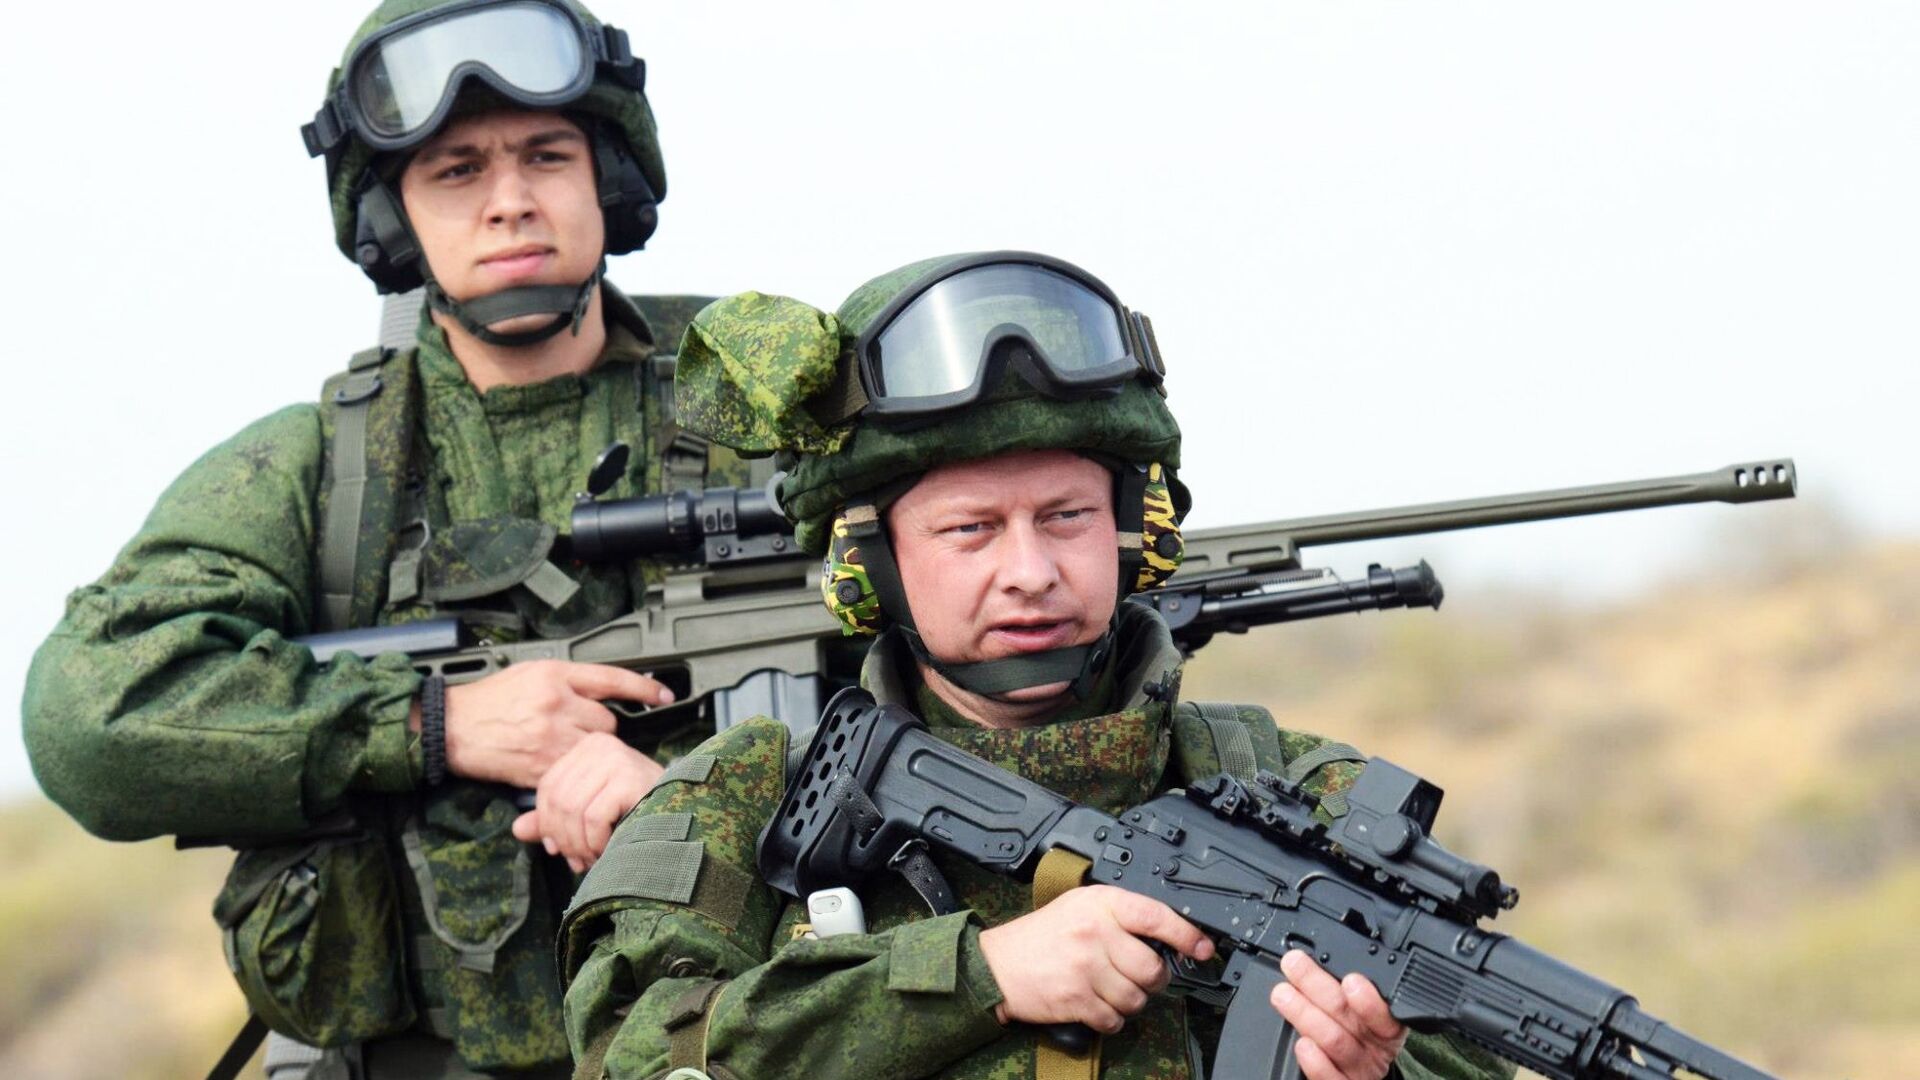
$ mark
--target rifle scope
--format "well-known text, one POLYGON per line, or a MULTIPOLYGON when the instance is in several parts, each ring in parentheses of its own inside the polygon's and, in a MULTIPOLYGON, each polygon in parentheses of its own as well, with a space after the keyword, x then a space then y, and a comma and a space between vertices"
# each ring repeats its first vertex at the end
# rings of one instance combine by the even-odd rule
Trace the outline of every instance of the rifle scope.
POLYGON ((583 500, 575 505, 571 519, 571 543, 574 556, 587 561, 609 561, 645 557, 703 555, 709 564, 758 555, 782 556, 797 553, 788 522, 766 490, 718 488, 702 490, 685 490, 618 500, 583 500))

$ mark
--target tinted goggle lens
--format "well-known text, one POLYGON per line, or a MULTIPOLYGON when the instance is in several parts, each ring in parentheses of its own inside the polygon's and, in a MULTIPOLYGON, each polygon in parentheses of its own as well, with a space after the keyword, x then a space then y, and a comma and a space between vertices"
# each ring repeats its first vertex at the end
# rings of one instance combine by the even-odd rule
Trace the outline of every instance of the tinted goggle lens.
POLYGON ((437 116, 463 67, 486 67, 502 83, 535 99, 563 92, 581 81, 591 62, 584 52, 579 30, 560 10, 542 3, 492 5, 414 26, 378 41, 361 56, 350 74, 353 100, 364 124, 375 134, 395 139, 423 129, 437 116))
POLYGON ((1037 265, 999 264, 974 268, 936 282, 898 313, 871 343, 868 369, 877 385, 866 388, 870 397, 896 407, 918 399, 934 399, 972 389, 981 381, 992 344, 1010 335, 1025 336, 1037 350, 1036 358, 1062 385, 1093 385, 1128 378, 1136 364, 1130 357, 1121 312, 1107 299, 1076 279, 1037 265))

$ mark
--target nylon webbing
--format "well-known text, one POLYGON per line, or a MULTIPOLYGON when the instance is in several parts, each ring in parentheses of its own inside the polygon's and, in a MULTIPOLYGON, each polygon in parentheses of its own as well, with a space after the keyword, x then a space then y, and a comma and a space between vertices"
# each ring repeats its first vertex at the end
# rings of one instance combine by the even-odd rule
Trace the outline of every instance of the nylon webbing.
POLYGON ((606 1075, 604 1062, 613 1041, 621 1028, 621 1023, 613 1023, 589 1042, 585 1051, 576 1059, 573 1075, 574 1080, 602 1080, 606 1075))
POLYGON ((1325 765, 1341 761, 1364 763, 1369 759, 1357 749, 1347 744, 1335 742, 1329 742, 1321 745, 1295 759, 1286 766, 1285 778, 1297 784, 1325 765))
POLYGON ((246 1020, 221 1057, 214 1065, 208 1075, 208 1080, 235 1080, 266 1036, 269 1029, 258 1015, 250 1012, 246 1020))
POLYGON ((1212 737, 1220 769, 1242 780, 1251 781, 1259 769, 1251 735, 1245 724, 1240 720, 1237 708, 1230 704, 1214 702, 1193 703, 1212 737))
POLYGON ((712 1010, 725 983, 712 980, 693 985, 675 1001, 665 1022, 669 1037, 669 1067, 673 1069, 689 1068, 704 1071, 707 1065, 706 1038, 712 1010))
MULTIPOLYGON (((1057 846, 1046 853, 1036 868, 1032 885, 1033 909, 1037 911, 1061 895, 1081 884, 1091 865, 1090 860, 1057 846)), ((1062 1049, 1040 1034, 1036 1034, 1036 1080, 1093 1080, 1099 1073, 1101 1041, 1097 1034, 1084 1054, 1075 1056, 1062 1049)))
MULTIPOLYGON (((1285 778, 1296 783, 1302 783, 1317 770, 1331 763, 1346 761, 1364 764, 1369 758, 1352 745, 1336 742, 1328 742, 1307 752, 1288 764, 1285 770, 1285 778)), ((1345 792, 1336 792, 1320 797, 1320 805, 1333 817, 1344 816, 1348 807, 1345 792)))
POLYGON ((321 604, 318 614, 322 631, 344 630, 351 625, 355 576, 362 526, 362 514, 369 477, 367 450, 368 417, 373 400, 383 388, 379 367, 389 353, 378 348, 355 354, 348 373, 334 393, 335 419, 329 464, 331 480, 326 517, 321 534, 319 565, 321 604))
MULTIPOLYGON (((929 856, 924 841, 912 840, 903 845, 889 858, 888 867, 898 873, 921 898, 936 917, 950 914, 960 909, 951 885, 929 856)), ((848 816, 855 833, 865 841, 879 829, 884 819, 870 798, 853 779, 852 775, 844 769, 829 784, 828 799, 848 816)))
POLYGON ((709 466, 709 439, 679 426, 674 390, 674 376, 677 369, 677 356, 672 354, 654 356, 648 363, 665 428, 664 434, 670 435, 660 449, 663 488, 669 492, 685 490, 698 492, 705 488, 709 466))

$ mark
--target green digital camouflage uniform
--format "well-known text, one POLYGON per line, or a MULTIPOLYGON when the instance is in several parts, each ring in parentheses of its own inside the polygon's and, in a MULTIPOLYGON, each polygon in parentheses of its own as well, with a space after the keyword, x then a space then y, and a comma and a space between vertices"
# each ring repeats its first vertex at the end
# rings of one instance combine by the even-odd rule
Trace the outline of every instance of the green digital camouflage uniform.
MULTIPOLYGON (((705 1070, 714 1077, 1025 1079, 1033 1075, 1035 1036, 1030 1028, 1002 1028, 993 1015, 1001 994, 979 948, 979 932, 1034 910, 1029 886, 935 852, 965 911, 934 918, 911 888, 896 876, 872 884, 861 894, 870 932, 818 940, 792 940, 806 909, 758 880, 755 853, 760 827, 773 816, 784 788, 789 731, 764 718, 727 730, 697 749, 621 824, 600 867, 585 881, 561 936, 569 1038, 585 1075, 656 1079, 668 1072, 673 1035, 706 1008, 705 1070), (619 866, 681 861, 698 864, 697 884, 681 903, 658 898, 671 889, 612 879, 619 866)), ((871 651, 862 680, 879 701, 904 704, 926 719, 936 735, 1005 769, 1112 814, 1190 776, 1211 775, 1222 766, 1204 725, 1148 695, 1145 686, 1178 671, 1180 657, 1157 613, 1124 604, 1116 660, 1086 701, 1043 727, 985 730, 957 715, 922 685, 900 637, 883 635, 871 651)), ((1220 1031, 1220 1015, 1204 1004, 1163 994, 1101 1045, 1101 1076, 1114 1079, 1198 1077, 1220 1031)), ((1511 1068, 1453 1039, 1413 1035, 1395 1066, 1401 1077, 1508 1077, 1511 1068)), ((1275 728, 1264 708, 1238 709, 1266 763, 1299 760, 1326 740, 1275 728)), ((1331 796, 1351 786, 1360 766, 1337 760, 1308 774, 1308 790, 1331 796)))
MULTIPOLYGON (((316 628, 316 556, 328 412, 301 404, 272 414, 211 451, 176 480, 107 573, 70 596, 65 616, 36 656, 27 682, 23 727, 36 774, 46 792, 94 834, 121 841, 166 834, 247 846, 215 909, 248 1000, 275 1029, 329 1046, 404 1031, 450 1037, 472 1069, 564 1068, 567 1053, 550 944, 574 882, 563 863, 510 836, 516 811, 508 789, 455 779, 427 790, 419 744, 406 719, 420 680, 398 653, 322 665, 287 639, 316 628), (349 819, 347 835, 314 840, 311 829, 349 819)), ((385 590, 386 566, 371 567, 380 624, 479 607, 497 639, 576 632, 632 608, 654 566, 565 567, 580 589, 555 610, 523 586, 567 515, 596 455, 616 439, 638 451, 614 497, 663 490, 661 448, 674 434, 662 384, 647 374, 655 336, 638 309, 606 287, 609 343, 599 365, 584 375, 476 392, 450 351, 444 333, 423 317, 417 347, 387 361, 382 376, 409 382, 415 403, 414 502, 431 526, 414 589, 385 590)), ((744 483, 746 469, 729 451, 713 451, 709 483, 744 483)), ((650 303, 657 321, 678 328, 693 312, 672 299, 650 303)), ((688 726, 653 751, 667 758, 705 734, 688 726)), ((373 438, 369 456, 403 451, 373 438)))

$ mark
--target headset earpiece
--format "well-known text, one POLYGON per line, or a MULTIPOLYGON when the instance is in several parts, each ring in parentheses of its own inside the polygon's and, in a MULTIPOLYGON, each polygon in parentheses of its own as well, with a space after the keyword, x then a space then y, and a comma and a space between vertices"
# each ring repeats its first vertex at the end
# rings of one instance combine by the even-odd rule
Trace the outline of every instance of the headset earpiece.
POLYGON ((1180 530, 1179 517, 1163 466, 1156 462, 1149 467, 1143 498, 1142 552, 1144 559, 1140 566, 1134 585, 1133 592, 1142 592, 1160 586, 1177 571, 1184 557, 1184 545, 1180 530))
POLYGON ((877 635, 885 623, 880 601, 873 587, 862 555, 860 538, 854 536, 844 509, 833 521, 828 550, 823 560, 821 584, 822 595, 827 607, 843 625, 843 635, 877 635))
POLYGON ((657 227, 659 194, 652 189, 621 132, 609 123, 596 123, 591 137, 597 174, 598 188, 605 221, 605 254, 619 255, 642 249, 657 227))
POLYGON ((423 285, 420 245, 408 223, 399 198, 388 184, 370 172, 357 201, 355 247, 356 261, 382 294, 403 293, 423 285))

